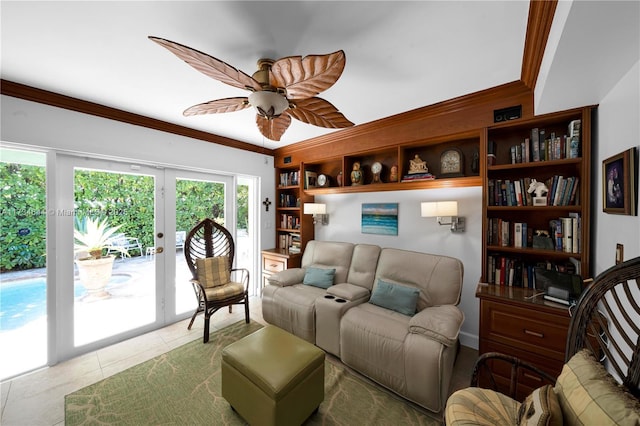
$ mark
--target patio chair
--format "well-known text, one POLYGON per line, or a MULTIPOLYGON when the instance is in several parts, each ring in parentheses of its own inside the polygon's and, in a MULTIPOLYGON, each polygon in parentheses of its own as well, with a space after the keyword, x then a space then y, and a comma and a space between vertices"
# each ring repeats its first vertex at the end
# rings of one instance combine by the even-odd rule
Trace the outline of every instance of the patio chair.
POLYGON ((203 342, 207 343, 209 339, 210 318, 218 309, 228 306, 230 312, 233 304, 242 304, 245 308, 245 321, 249 324, 249 299, 248 295, 249 279, 249 270, 242 268, 233 268, 233 263, 235 252, 235 243, 228 230, 211 219, 207 218, 198 223, 187 235, 184 246, 184 253, 187 264, 192 274, 191 282, 198 302, 197 307, 188 326, 190 330, 196 317, 199 313, 204 312, 204 335, 203 342))
POLYGON ((554 424, 555 419, 564 420, 565 424, 638 424, 640 420, 640 325, 640 256, 607 269, 583 292, 572 314, 567 337, 564 367, 558 379, 528 363, 508 355, 492 352, 481 355, 474 368, 470 387, 456 392, 449 397, 445 411, 446 425, 496 424, 507 423, 524 424, 525 420, 541 419, 539 424, 554 424), (538 387, 521 404, 516 399, 518 388, 531 383, 537 377, 538 387), (510 378, 502 378, 496 374, 497 363, 507 363, 510 367, 501 370, 510 374, 510 378), (489 389, 477 388, 479 381, 489 389))
POLYGON ((113 252, 118 252, 117 247, 126 249, 128 253, 133 250, 137 250, 142 257, 143 253, 142 245, 138 238, 125 236, 127 235, 123 233, 118 233, 113 236, 109 241, 109 246, 107 249, 107 256, 113 252))
POLYGON ((183 249, 184 247, 186 236, 186 231, 176 231, 176 249, 183 249))

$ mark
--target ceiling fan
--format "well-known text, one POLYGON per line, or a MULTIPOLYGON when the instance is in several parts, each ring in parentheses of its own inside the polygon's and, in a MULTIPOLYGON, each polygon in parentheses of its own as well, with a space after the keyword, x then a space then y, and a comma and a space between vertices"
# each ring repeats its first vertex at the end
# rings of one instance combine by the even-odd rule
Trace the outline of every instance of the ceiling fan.
POLYGON ((238 97, 219 99, 192 106, 182 113, 186 116, 232 112, 237 111, 253 106, 257 112, 256 120, 259 131, 268 139, 278 141, 290 125, 292 117, 303 122, 317 126, 329 128, 345 128, 355 125, 329 102, 316 96, 333 85, 341 75, 347 58, 342 50, 325 55, 292 56, 276 60, 259 58, 257 71, 251 76, 214 57, 175 42, 149 35, 151 40, 166 48, 195 69, 212 78, 232 86, 250 91, 249 97, 238 97))

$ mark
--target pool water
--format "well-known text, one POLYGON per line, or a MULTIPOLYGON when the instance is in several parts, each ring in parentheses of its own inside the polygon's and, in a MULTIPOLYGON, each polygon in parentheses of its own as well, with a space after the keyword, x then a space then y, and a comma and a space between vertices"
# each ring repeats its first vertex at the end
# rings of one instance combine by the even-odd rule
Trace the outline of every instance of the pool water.
MULTIPOLYGON (((31 278, 0 283, 0 332, 11 330, 21 327, 46 315, 46 277, 31 278)), ((109 285, 126 282, 131 276, 114 274, 110 280, 109 285)), ((74 287, 74 297, 77 298, 82 296, 86 293, 84 287, 76 280, 74 287)))

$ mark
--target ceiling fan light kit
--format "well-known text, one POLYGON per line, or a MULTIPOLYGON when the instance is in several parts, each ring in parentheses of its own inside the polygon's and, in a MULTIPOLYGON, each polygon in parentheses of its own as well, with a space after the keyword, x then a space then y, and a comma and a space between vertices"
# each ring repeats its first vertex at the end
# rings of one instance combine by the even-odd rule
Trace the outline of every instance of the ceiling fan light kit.
POLYGON ((276 92, 265 90, 254 92, 248 96, 249 104, 254 107, 259 115, 270 120, 279 117, 289 106, 288 100, 282 95, 276 92))
POLYGON ((330 54, 286 57, 278 60, 264 59, 258 60, 258 70, 251 76, 214 57, 175 42, 149 35, 151 40, 159 44, 200 72, 223 83, 252 92, 248 97, 237 97, 214 100, 187 108, 183 114, 187 116, 204 114, 223 113, 238 111, 251 106, 256 110, 256 125, 264 137, 278 142, 291 123, 291 117, 312 125, 328 128, 345 128, 355 125, 330 103, 316 96, 333 85, 341 75, 347 59, 342 50, 330 54))

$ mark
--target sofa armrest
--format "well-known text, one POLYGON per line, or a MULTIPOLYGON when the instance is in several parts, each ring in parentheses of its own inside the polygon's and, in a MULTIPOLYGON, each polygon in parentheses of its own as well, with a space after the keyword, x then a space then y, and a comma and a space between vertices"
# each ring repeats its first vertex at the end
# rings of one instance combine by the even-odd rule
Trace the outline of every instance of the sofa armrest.
POLYGON ((338 298, 344 299, 348 301, 356 301, 367 300, 370 296, 370 292, 368 289, 352 284, 346 283, 342 283, 331 286, 327 289, 327 293, 332 295, 338 298))
POLYGON ((304 279, 305 273, 305 269, 301 268, 293 268, 278 272, 272 275, 267 278, 269 284, 281 287, 284 287, 302 283, 304 279))
POLYGON ((440 306, 430 307, 424 309, 412 317, 409 323, 409 332, 415 334, 421 334, 446 346, 454 345, 457 341, 460 329, 464 319, 464 315, 460 309, 453 305, 444 305, 440 306))

